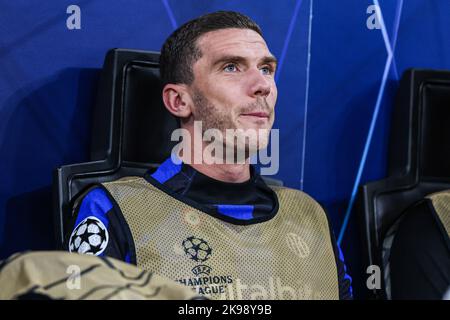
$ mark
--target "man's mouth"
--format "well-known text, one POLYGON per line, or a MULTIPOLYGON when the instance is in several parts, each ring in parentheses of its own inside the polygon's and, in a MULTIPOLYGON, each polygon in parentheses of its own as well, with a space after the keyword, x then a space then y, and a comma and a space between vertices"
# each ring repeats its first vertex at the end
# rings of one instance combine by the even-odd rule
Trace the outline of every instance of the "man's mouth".
POLYGON ((250 113, 245 113, 240 115, 244 116, 248 116, 260 118, 269 118, 269 114, 265 112, 252 112, 250 113))

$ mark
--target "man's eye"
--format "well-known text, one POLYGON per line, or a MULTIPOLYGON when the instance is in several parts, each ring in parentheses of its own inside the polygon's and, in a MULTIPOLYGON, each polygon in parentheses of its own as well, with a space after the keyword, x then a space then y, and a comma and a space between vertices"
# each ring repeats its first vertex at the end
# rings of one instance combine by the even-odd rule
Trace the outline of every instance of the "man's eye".
POLYGON ((273 69, 271 67, 267 66, 265 67, 263 67, 260 69, 264 75, 271 75, 273 73, 273 69))
POLYGON ((229 64, 224 67, 224 71, 229 72, 233 72, 237 71, 237 66, 234 64, 229 64))

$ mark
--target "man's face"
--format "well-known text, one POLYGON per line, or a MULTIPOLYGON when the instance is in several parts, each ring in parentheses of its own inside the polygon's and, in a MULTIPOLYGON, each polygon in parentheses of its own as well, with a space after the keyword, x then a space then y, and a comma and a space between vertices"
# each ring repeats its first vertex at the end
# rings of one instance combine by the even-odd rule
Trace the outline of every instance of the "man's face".
MULTIPOLYGON (((270 52, 263 38, 253 30, 245 29, 223 29, 206 33, 198 39, 197 44, 202 53, 202 57, 193 65, 194 80, 190 87, 194 105, 192 112, 195 121, 202 121, 203 131, 210 129, 218 129, 225 135, 225 129, 252 129, 257 131, 261 129, 270 130, 274 121, 274 109, 277 97, 277 89, 274 79, 276 60, 270 52)), ((258 149, 267 146, 268 134, 258 140, 258 149)))

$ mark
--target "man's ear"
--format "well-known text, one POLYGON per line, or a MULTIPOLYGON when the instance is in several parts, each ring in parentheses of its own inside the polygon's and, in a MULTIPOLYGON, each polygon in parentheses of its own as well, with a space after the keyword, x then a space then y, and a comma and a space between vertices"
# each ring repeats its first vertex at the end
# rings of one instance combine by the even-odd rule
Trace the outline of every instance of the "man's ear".
POLYGON ((164 104, 168 111, 177 117, 182 118, 186 118, 190 116, 192 111, 191 109, 192 101, 190 96, 185 85, 181 84, 166 84, 163 89, 162 96, 164 104))

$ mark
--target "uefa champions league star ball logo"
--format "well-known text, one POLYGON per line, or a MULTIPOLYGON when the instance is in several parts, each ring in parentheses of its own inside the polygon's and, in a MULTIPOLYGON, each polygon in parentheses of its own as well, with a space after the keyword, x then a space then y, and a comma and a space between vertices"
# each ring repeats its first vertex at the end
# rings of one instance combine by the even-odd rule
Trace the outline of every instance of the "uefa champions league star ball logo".
POLYGON ((109 237, 108 232, 104 224, 97 218, 91 215, 79 223, 77 227, 73 231, 69 240, 69 252, 76 252, 81 254, 100 255, 106 248, 108 243, 109 237))
POLYGON ((182 245, 186 254, 193 260, 197 262, 204 262, 210 258, 212 252, 211 248, 205 240, 192 236, 185 239, 182 243, 182 245))

